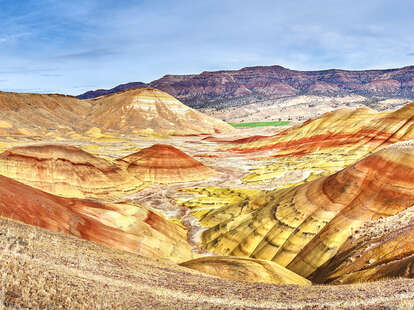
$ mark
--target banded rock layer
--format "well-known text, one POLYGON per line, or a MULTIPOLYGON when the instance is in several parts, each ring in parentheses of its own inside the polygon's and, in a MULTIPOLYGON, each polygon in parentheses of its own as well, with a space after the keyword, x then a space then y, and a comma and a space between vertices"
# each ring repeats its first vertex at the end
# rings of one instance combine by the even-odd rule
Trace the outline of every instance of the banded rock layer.
MULTIPOLYGON (((321 267, 319 271, 313 275, 312 280, 321 283, 347 283, 372 281, 385 278, 398 277, 414 277, 414 206, 407 209, 393 216, 366 223, 351 236, 348 239, 341 247, 333 258, 321 267)), ((405 153, 410 155, 403 158, 402 164, 410 166, 414 163, 411 155, 414 151, 414 146, 412 142, 402 142, 389 147, 388 152, 405 153)), ((401 183, 397 183, 393 186, 398 187, 401 183)))
MULTIPOLYGON (((295 187, 268 193, 265 204, 250 212, 244 212, 242 203, 239 215, 218 224, 202 233, 202 247, 217 254, 247 257, 270 260, 288 268, 301 276, 308 277, 318 274, 320 267, 334 257, 342 246, 352 234, 367 222, 394 215, 406 209, 414 204, 414 149, 402 151, 394 147, 388 147, 332 175, 295 187)), ((234 209, 234 206, 222 208, 221 212, 226 214, 226 208, 234 209)), ((237 214, 233 209, 230 214, 237 214)))
POLYGON ((170 135, 176 134, 185 135, 212 134, 219 132, 232 132, 234 128, 224 122, 187 107, 175 98, 164 92, 154 89, 145 88, 130 90, 114 95, 103 96, 92 100, 80 100, 74 97, 55 94, 28 94, 0 92, 0 135, 10 137, 32 136, 41 137, 49 136, 53 138, 60 137, 77 137, 97 128, 104 133, 133 135, 150 133, 170 135))
POLYGON ((156 89, 144 88, 146 89, 135 89, 124 92, 97 98, 90 101, 94 107, 91 116, 87 119, 92 123, 104 130, 111 130, 126 133, 139 133, 143 130, 151 130, 159 133, 184 135, 195 134, 212 134, 220 132, 231 132, 235 129, 224 122, 201 113, 186 106, 170 95, 156 89))
POLYGON ((89 197, 119 195, 137 190, 142 183, 112 163, 104 159, 95 156, 75 147, 62 145, 33 145, 29 146, 15 147, 0 154, 0 174, 14 179, 26 184, 53 194, 69 197, 76 197, 80 198, 89 197))
POLYGON ((229 145, 228 150, 245 153, 269 150, 274 150, 274 156, 278 157, 295 156, 301 156, 318 152, 342 149, 345 154, 350 152, 359 153, 362 157, 386 145, 407 140, 414 139, 414 102, 396 111, 388 112, 377 112, 368 108, 348 109, 342 109, 327 113, 318 118, 309 120, 300 125, 285 130, 270 137, 253 137, 232 141, 233 145, 229 145))
POLYGON ((185 230, 166 220, 153 212, 137 206, 122 204, 106 204, 85 200, 55 196, 0 175, 0 216, 19 221, 24 223, 75 236, 84 239, 100 243, 114 248, 129 251, 144 256, 156 258, 164 258, 179 262, 185 261, 193 258, 192 251, 186 240, 186 234, 185 230))
POLYGON ((180 150, 170 145, 159 144, 155 144, 136 153, 126 156, 119 161, 121 165, 126 165, 126 170, 133 176, 145 182, 156 183, 167 183, 186 182, 197 181, 207 179, 217 174, 213 169, 205 166, 200 162, 191 157, 180 150))

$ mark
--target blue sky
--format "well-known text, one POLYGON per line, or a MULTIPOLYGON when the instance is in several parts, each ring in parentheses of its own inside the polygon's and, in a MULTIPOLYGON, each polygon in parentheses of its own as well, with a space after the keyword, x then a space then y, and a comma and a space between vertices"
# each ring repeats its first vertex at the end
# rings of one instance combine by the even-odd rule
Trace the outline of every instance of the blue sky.
POLYGON ((112 87, 124 82, 137 81, 149 82, 166 74, 186 74, 225 69, 238 69, 246 66, 278 64, 292 69, 307 70, 335 68, 350 69, 392 68, 414 64, 414 20, 412 16, 414 1, 409 0, 391 1, 374 0, 354 1, 324 0, 294 0, 290 1, 268 0, 133 0, 129 1, 117 0, 0 0, 0 90, 34 92, 55 92, 71 94, 78 94, 91 89, 112 87))

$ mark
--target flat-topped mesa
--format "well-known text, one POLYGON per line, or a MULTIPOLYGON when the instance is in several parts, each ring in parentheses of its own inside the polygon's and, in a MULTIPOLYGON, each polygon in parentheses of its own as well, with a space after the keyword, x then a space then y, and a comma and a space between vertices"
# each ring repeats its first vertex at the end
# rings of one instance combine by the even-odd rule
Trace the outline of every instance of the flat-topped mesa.
POLYGON ((141 131, 150 130, 160 133, 172 135, 212 134, 221 132, 225 133, 234 131, 233 127, 222 121, 215 119, 186 106, 170 95, 157 89, 146 88, 142 89, 135 89, 105 96, 90 100, 94 107, 90 117, 89 121, 104 130, 110 130, 117 131, 128 134, 140 133, 141 131))
POLYGON ((136 153, 126 156, 119 161, 121 165, 126 165, 126 170, 133 176, 144 182, 156 183, 169 183, 188 182, 204 180, 216 175, 215 171, 176 148, 170 145, 160 144, 155 144, 136 153))
POLYGON ((0 174, 17 180, 21 182, 53 194, 69 197, 76 197, 80 198, 89 197, 119 195, 137 190, 142 183, 112 163, 102 158, 97 157, 82 150, 76 147, 61 145, 34 145, 30 146, 15 147, 0 154, 0 174))
MULTIPOLYGON (((222 255, 243 256, 273 261, 304 277, 308 277, 318 274, 318 269, 336 255, 341 247, 353 233, 366 223, 394 215, 414 205, 414 147, 403 144, 385 148, 332 175, 291 188, 267 193, 270 197, 264 205, 249 213, 230 211, 234 214, 242 214, 222 222, 202 233, 202 247, 211 252, 222 255)), ((227 207, 223 207, 221 212, 225 213, 227 207)), ((244 205, 240 203, 240 208, 245 209, 244 205)))
POLYGON ((182 266, 203 272, 215 276, 231 280, 237 280, 251 282, 258 282, 278 284, 312 285, 310 281, 275 263, 270 261, 237 257, 213 256, 208 256, 181 263, 182 266))
POLYGON ((152 212, 141 207, 123 204, 105 204, 88 200, 60 197, 42 191, 0 175, 0 216, 8 218, 36 226, 76 236, 80 238, 104 244, 111 247, 139 254, 143 256, 158 258, 166 258, 178 262, 184 261, 193 258, 191 249, 186 240, 186 231, 152 212))

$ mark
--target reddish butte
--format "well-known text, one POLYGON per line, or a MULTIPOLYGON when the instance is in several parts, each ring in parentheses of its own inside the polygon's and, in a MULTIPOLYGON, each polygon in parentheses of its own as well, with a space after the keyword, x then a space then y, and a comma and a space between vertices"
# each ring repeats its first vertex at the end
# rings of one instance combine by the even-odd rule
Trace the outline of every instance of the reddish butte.
POLYGON ((155 183, 163 183, 186 182, 206 179, 216 174, 214 170, 206 166, 180 150, 170 145, 156 144, 155 145, 125 157, 119 162, 127 165, 128 172, 137 178, 143 181, 155 183))

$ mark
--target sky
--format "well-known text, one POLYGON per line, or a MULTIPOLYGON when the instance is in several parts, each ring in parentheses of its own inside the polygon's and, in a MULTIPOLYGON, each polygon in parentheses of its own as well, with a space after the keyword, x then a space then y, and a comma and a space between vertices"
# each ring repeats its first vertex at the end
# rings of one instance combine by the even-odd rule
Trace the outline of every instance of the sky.
POLYGON ((110 88, 122 83, 136 81, 149 82, 168 74, 191 74, 206 71, 238 69, 248 66, 265 65, 278 65, 297 70, 315 70, 335 68, 360 70, 365 69, 401 67, 414 64, 414 17, 414 0, 363 0, 358 1, 326 0, 148 0, 0 0, 0 90, 6 91, 79 94, 91 89, 110 88))

